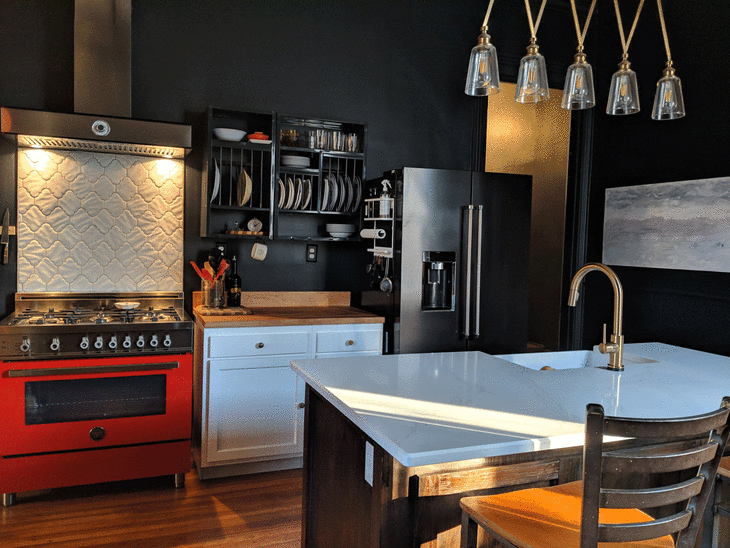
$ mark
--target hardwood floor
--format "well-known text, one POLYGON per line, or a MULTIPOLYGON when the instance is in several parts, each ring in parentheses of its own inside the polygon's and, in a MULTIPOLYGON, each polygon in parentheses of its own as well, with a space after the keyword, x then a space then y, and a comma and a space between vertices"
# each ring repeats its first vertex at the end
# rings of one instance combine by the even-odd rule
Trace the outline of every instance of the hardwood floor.
POLYGON ((184 547, 300 548, 302 481, 301 469, 201 481, 194 470, 187 474, 184 488, 175 490, 171 476, 17 494, 15 505, 8 508, 0 506, 0 547, 11 548, 46 546, 57 547, 151 548, 184 547))

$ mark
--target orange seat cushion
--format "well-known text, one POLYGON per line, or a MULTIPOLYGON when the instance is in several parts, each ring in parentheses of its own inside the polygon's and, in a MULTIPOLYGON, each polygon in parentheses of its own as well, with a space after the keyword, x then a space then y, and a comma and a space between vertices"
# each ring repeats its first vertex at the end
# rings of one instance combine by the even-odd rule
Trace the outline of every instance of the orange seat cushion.
MULTIPOLYGON (((581 505, 583 484, 582 480, 551 487, 527 489, 489 496, 468 497, 461 500, 461 507, 470 514, 474 520, 487 530, 491 530, 521 548, 580 548, 581 505)), ((649 521, 651 517, 637 509, 599 509, 599 519, 601 523, 625 523, 649 521)), ((599 543, 599 546, 609 548, 674 548, 674 542, 670 536, 665 536, 658 539, 636 542, 610 543, 599 543)))

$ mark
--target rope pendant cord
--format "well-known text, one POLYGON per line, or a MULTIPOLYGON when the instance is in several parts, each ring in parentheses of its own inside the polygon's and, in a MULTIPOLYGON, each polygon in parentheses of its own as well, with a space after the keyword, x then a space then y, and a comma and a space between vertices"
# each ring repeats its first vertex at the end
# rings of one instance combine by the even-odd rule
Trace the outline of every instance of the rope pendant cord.
POLYGON ((542 17, 547 0, 543 0, 536 20, 533 22, 532 12, 530 7, 529 0, 525 0, 525 2, 532 40, 536 40, 536 34, 542 17))
POLYGON ((665 47, 667 55, 667 67, 671 67, 672 63, 671 54, 668 40, 668 36, 666 28, 662 5, 661 0, 657 0, 658 9, 660 18, 660 22, 662 30, 665 47))
POLYGON ((628 56, 628 49, 634 33, 645 0, 641 0, 637 9, 636 15, 634 19, 632 27, 629 34, 628 41, 625 39, 623 24, 618 3, 618 0, 614 0, 615 11, 617 17, 619 30, 623 49, 623 56, 626 60, 628 56))
POLYGON ((589 24, 592 17, 597 0, 592 0, 592 1, 582 32, 580 28, 578 15, 575 3, 575 0, 571 0, 571 5, 578 41, 578 51, 581 52, 583 51, 583 45, 589 24))
POLYGON ((491 12, 494 2, 494 0, 490 0, 488 6, 487 10, 482 27, 486 30, 488 25, 488 20, 490 16, 491 12))

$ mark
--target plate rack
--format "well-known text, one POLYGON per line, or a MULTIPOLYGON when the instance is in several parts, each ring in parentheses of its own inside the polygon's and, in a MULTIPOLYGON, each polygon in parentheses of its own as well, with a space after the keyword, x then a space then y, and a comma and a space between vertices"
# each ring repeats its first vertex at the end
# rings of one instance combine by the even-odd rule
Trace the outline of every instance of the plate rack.
POLYGON ((216 138, 213 132, 214 128, 230 128, 243 130, 249 135, 260 131, 271 138, 275 134, 276 118, 274 112, 245 112, 209 107, 207 113, 207 131, 203 159, 203 172, 201 194, 201 236, 220 238, 274 237, 272 208, 273 198, 273 178, 275 171, 275 150, 273 138, 269 143, 249 142, 246 135, 241 141, 231 141, 216 138), (262 227, 260 231, 255 232, 244 230, 252 219, 260 220, 262 227))
POLYGON ((360 228, 365 196, 367 126, 362 123, 278 115, 272 112, 247 112, 209 107, 207 114, 208 129, 204 151, 201 202, 201 236, 213 238, 253 238, 262 235, 271 239, 317 241, 360 241, 358 229, 350 238, 334 238, 324 229, 327 223, 353 224, 360 228), (228 141, 215 138, 213 128, 240 129, 248 133, 241 141, 228 141), (253 217, 263 224, 261 233, 252 234, 242 230, 253 217), (271 142, 248 142, 248 136, 257 131, 266 134, 271 142))

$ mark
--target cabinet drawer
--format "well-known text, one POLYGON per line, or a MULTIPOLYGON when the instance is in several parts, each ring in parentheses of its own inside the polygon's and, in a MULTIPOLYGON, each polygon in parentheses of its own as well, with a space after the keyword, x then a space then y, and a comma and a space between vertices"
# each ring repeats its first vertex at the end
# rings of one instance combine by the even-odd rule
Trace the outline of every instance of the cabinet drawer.
POLYGON ((350 352, 381 351, 381 341, 382 337, 380 328, 378 328, 331 330, 316 333, 316 353, 350 352))
POLYGON ((307 354, 309 350, 309 342, 310 332, 301 330, 297 331, 278 331, 250 332, 242 329, 240 333, 210 337, 209 358, 220 357, 255 356, 297 354, 307 354))

